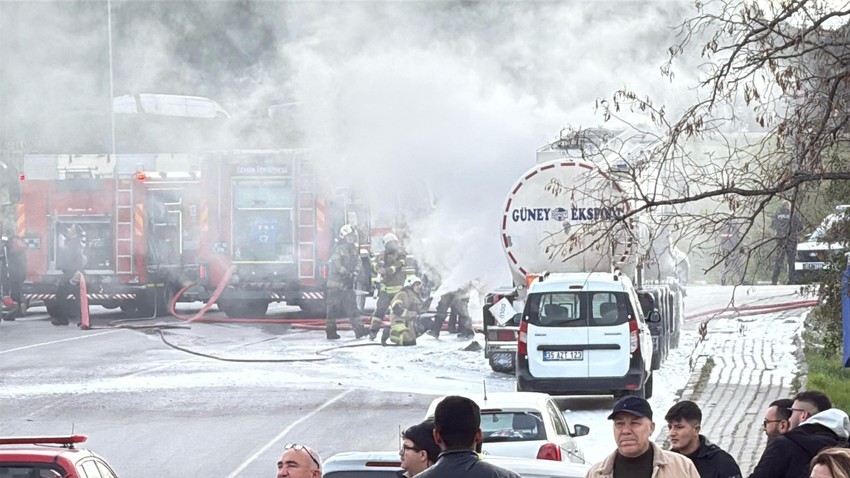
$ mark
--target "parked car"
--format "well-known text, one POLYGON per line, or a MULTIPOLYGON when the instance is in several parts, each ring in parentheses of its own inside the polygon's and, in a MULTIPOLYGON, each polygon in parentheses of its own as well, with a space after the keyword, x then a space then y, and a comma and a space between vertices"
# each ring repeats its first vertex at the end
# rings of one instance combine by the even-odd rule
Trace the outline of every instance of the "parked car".
POLYGON ((104 458, 91 451, 75 446, 86 441, 87 437, 83 435, 66 436, 0 437, 0 477, 5 478, 117 478, 117 474, 104 458))
POLYGON ((847 220, 847 216, 850 205, 838 205, 835 209, 835 213, 828 215, 806 240, 797 244, 793 278, 793 283, 802 284, 821 281, 825 273, 829 273, 831 265, 837 256, 846 252, 847 246, 846 238, 842 241, 842 234, 829 231, 834 227, 840 227, 841 221, 847 220))
MULTIPOLYGON (((384 452, 349 452, 333 455, 324 462, 322 467, 324 478, 397 478, 401 472, 399 456, 398 452, 388 451, 384 452)), ((517 473, 526 478, 584 478, 590 466, 582 464, 556 462, 545 460, 487 455, 483 455, 482 459, 501 467, 517 473)))
MULTIPOLYGON (((583 425, 574 425, 572 433, 563 414, 552 397, 544 393, 521 392, 504 392, 468 397, 476 402, 481 409, 481 426, 483 437, 482 453, 490 455, 585 463, 584 454, 574 438, 588 434, 589 428, 583 425)), ((437 405, 444 397, 433 400, 426 413, 426 418, 433 417, 437 405)))

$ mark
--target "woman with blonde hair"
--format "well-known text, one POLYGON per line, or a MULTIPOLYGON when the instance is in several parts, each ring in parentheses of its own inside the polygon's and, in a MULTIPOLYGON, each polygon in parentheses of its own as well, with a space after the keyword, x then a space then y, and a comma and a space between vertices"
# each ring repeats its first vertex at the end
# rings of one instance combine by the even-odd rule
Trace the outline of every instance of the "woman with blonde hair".
POLYGON ((850 478, 850 449, 834 447, 821 450, 813 459, 811 463, 811 471, 810 478, 850 478))

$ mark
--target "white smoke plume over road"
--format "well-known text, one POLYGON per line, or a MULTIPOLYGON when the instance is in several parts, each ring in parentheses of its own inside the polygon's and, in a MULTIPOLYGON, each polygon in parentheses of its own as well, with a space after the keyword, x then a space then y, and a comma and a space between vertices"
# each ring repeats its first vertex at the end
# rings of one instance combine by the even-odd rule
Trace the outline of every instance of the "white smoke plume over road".
MULTIPOLYGON (((659 74, 676 25, 692 12, 684 1, 414 2, 190 2, 111 1, 115 95, 152 92, 212 97, 233 115, 235 123, 266 113, 270 104, 296 104, 297 135, 290 134, 291 121, 271 132, 285 138, 299 135, 323 162, 321 171, 335 183, 364 189, 378 217, 399 208, 407 217, 413 238, 407 248, 439 269, 446 289, 477 276, 490 286, 510 282, 498 241, 498 221, 508 189, 519 175, 534 164, 536 150, 553 139, 565 125, 589 127, 603 123, 593 108, 596 100, 626 86, 666 102, 671 110, 683 99, 687 80, 673 86, 659 74)), ((82 148, 108 150, 109 83, 106 2, 32 2, 0 1, 0 106, 5 131, 22 131, 16 136, 56 152, 80 142, 80 121, 72 122, 56 111, 88 113, 84 137, 93 139, 82 148)), ((245 122, 221 134, 215 146, 250 148, 265 134, 245 122)), ((188 149, 204 149, 210 136, 180 136, 166 130, 188 149)), ((119 153, 132 137, 132 123, 118 131, 119 153)))

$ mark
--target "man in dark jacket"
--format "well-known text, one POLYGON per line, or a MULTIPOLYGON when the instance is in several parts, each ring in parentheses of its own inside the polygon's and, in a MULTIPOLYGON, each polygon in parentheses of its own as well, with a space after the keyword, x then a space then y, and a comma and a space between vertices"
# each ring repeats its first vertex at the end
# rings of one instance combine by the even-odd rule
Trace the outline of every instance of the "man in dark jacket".
POLYGON ((742 474, 738 465, 733 457, 716 445, 708 441, 706 437, 700 434, 702 415, 701 411, 697 404, 691 401, 683 400, 671 407, 665 417, 668 428, 668 434, 671 445, 671 450, 686 456, 694 463, 701 478, 741 478, 742 474))
POLYGON ((775 233, 776 246, 775 251, 775 261, 771 284, 776 285, 780 275, 786 264, 788 268, 788 284, 794 284, 794 266, 798 236, 799 236, 803 228, 800 213, 792 204, 792 202, 785 200, 775 214, 771 222, 771 226, 775 233))
POLYGON ((480 408, 472 399, 459 396, 448 396, 437 405, 434 418, 435 426, 434 439, 442 450, 436 463, 420 474, 416 478, 522 478, 517 474, 482 460, 476 452, 477 445, 482 442, 482 433, 480 427, 480 408))
POLYGON ((845 413, 837 409, 830 409, 813 413, 803 410, 803 405, 810 407, 814 405, 808 400, 824 398, 826 396, 818 392, 801 392, 795 399, 792 409, 792 426, 795 422, 794 415, 806 416, 805 420, 784 434, 773 439, 768 445, 750 477, 751 478, 799 478, 808 476, 810 460, 821 450, 828 447, 847 446, 847 439, 850 434, 850 420, 845 413), (812 397, 813 393, 819 394, 812 397))

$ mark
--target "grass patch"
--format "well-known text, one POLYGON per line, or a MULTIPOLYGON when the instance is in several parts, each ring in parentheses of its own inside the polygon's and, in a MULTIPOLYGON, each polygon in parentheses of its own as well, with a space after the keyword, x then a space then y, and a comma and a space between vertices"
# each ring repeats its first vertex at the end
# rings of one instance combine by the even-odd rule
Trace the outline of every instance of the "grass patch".
POLYGON ((819 349, 810 346, 805 348, 805 354, 808 368, 807 383, 807 390, 818 390, 827 394, 830 398, 834 407, 846 410, 850 409, 850 368, 843 368, 842 357, 837 356, 827 357, 819 349))

